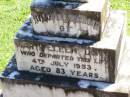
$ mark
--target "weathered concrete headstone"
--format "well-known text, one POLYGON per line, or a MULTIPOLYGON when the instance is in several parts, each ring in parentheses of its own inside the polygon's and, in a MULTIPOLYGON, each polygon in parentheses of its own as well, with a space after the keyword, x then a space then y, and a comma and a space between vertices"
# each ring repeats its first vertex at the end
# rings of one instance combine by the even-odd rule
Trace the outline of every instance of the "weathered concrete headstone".
MULTIPOLYGON (((109 15, 109 0, 89 0, 88 2, 80 2, 83 1, 82 0, 74 0, 75 2, 71 2, 71 0, 59 0, 35 0, 34 1, 31 6, 32 22, 32 23, 35 33, 41 34, 49 36, 50 36, 69 37, 85 39, 99 40, 101 39, 101 35, 105 27, 105 25, 109 15), (77 2, 75 1, 81 1, 79 2, 77 2)), ((84 1, 86 1, 87 0, 83 0, 84 1)))
MULTIPOLYGON (((31 25, 27 21, 25 24, 22 28, 17 34, 15 40, 16 53, 16 57, 18 69, 22 71, 26 71, 38 73, 43 73, 55 75, 60 76, 66 76, 70 77, 86 79, 99 81, 114 82, 115 80, 116 72, 116 68, 120 62, 120 60, 122 52, 125 42, 125 33, 126 29, 125 24, 125 12, 119 11, 114 11, 112 12, 111 13, 110 18, 103 34, 102 39, 101 41, 97 42, 94 43, 88 46, 84 43, 86 40, 79 40, 81 39, 74 40, 70 38, 65 38, 51 37, 36 35, 32 33, 31 25), (77 41, 74 43, 72 42, 77 41)), ((92 42, 88 40, 88 44, 92 42)))
POLYGON ((25 23, 22 28, 18 31, 14 40, 15 46, 15 54, 5 69, 0 76, 0 81, 2 88, 2 92, 1 97, 128 97, 129 90, 123 85, 130 86, 130 84, 128 85, 128 79, 129 74, 127 75, 129 69, 129 65, 124 65, 128 59, 126 55, 127 51, 124 52, 123 60, 121 60, 123 51, 125 46, 126 24, 126 13, 123 11, 115 11, 109 12, 109 0, 33 0, 31 7, 31 16, 25 23), (127 72, 123 73, 125 69, 127 72))

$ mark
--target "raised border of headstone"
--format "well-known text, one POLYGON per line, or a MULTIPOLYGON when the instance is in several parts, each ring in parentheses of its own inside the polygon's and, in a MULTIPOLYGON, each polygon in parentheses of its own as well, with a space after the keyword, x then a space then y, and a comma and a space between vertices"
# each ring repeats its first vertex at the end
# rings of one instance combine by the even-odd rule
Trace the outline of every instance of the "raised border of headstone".
POLYGON ((101 38, 102 33, 104 30, 106 22, 109 16, 109 0, 90 0, 86 3, 76 2, 63 2, 64 0, 61 0, 61 2, 57 1, 58 2, 51 0, 54 2, 52 2, 48 0, 41 1, 37 0, 34 0, 34 1, 31 6, 32 22, 34 30, 37 34, 45 35, 49 36, 68 37, 78 38, 85 39, 100 40, 101 38), (62 5, 62 1, 63 3, 62 5), (48 2, 45 2, 46 1, 48 2))
POLYGON ((17 34, 15 39, 16 55, 18 69, 22 71, 26 71, 38 73, 45 73, 59 76, 63 76, 93 80, 100 81, 113 82, 115 81, 116 73, 116 69, 120 63, 120 61, 122 53, 125 43, 125 35, 126 29, 125 25, 126 25, 125 19, 126 15, 124 11, 113 11, 112 10, 111 15, 105 30, 101 41, 95 43, 89 40, 84 40, 76 39, 56 37, 51 37, 36 35, 32 33, 32 26, 31 26, 29 21, 25 23, 23 27, 21 29, 17 34))

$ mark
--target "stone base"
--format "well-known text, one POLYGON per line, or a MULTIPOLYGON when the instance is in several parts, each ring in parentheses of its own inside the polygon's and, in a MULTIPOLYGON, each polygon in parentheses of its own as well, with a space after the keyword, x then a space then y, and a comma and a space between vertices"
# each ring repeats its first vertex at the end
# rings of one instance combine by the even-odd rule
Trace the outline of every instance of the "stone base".
POLYGON ((130 90, 130 77, 129 79, 130 73, 130 49, 129 43, 130 39, 130 37, 125 48, 121 63, 118 69, 117 77, 116 79, 116 83, 113 84, 109 83, 99 82, 84 80, 71 78, 63 77, 51 76, 53 75, 38 74, 26 72, 21 72, 17 70, 15 57, 13 57, 6 68, 3 72, 0 77, 2 90, 3 90, 3 95, 0 96, 1 97, 53 97, 78 97, 129 97, 128 94, 130 90))
POLYGON ((108 83, 91 81, 78 79, 64 77, 52 76, 53 75, 38 74, 26 72, 22 72, 17 70, 16 61, 14 56, 8 65, 5 70, 0 77, 1 81, 1 85, 3 90, 3 97, 128 97, 128 95, 127 93, 123 93, 115 92, 116 91, 111 92, 103 91, 108 87, 112 85, 113 84, 108 83))
POLYGON ((115 80, 116 73, 116 69, 120 63, 120 60, 125 43, 125 35, 126 29, 125 24, 126 26, 125 17, 125 12, 121 11, 112 11, 106 27, 101 41, 95 42, 91 40, 86 40, 69 38, 53 37, 44 36, 33 34, 32 27, 29 21, 25 23, 25 24, 17 34, 15 39, 16 55, 18 69, 22 71, 26 71, 38 73, 44 73, 51 74, 59 76, 65 76, 69 77, 86 79, 100 81, 114 82, 115 80))

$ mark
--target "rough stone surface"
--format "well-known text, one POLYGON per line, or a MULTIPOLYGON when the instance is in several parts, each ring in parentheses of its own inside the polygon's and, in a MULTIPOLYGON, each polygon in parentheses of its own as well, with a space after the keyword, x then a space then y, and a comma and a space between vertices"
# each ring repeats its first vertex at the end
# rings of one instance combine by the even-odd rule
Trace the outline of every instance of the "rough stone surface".
POLYGON ((15 39, 16 53, 16 57, 18 65, 18 69, 22 71, 26 71, 38 73, 44 73, 56 75, 60 76, 64 76, 80 78, 85 79, 102 81, 113 82, 115 81, 116 69, 120 61, 121 56, 125 42, 125 35, 124 35, 126 31, 125 24, 125 12, 121 11, 112 11, 111 15, 105 30, 101 41, 97 42, 92 41, 90 40, 86 40, 66 38, 52 37, 36 35, 32 33, 32 27, 29 23, 28 20, 22 28, 17 34, 15 39))

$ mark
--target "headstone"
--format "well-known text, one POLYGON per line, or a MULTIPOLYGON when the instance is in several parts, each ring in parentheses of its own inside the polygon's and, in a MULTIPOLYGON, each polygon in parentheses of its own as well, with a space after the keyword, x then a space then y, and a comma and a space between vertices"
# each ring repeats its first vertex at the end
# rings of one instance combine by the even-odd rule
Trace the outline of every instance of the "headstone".
POLYGON ((116 73, 116 69, 120 62, 120 60, 124 46, 125 42, 125 34, 126 30, 125 25, 126 25, 125 20, 125 12, 119 11, 112 11, 106 27, 102 37, 102 40, 98 42, 93 42, 89 40, 73 39, 69 38, 51 37, 36 35, 32 33, 32 29, 29 21, 25 23, 25 24, 22 28, 17 34, 15 40, 16 53, 16 57, 18 69, 22 71, 26 71, 38 73, 43 73, 50 74, 58 76, 64 76, 76 78, 86 79, 99 81, 114 82, 115 80, 116 73))
MULTIPOLYGON (((58 0, 34 0, 34 1, 31 6, 32 22, 32 23, 35 33, 49 36, 68 37, 78 38, 85 39, 100 40, 101 38, 102 33, 104 30, 107 19, 109 15, 109 0, 89 0, 89 1, 84 3, 82 2, 76 2, 77 1, 83 1, 81 0, 58 0), (72 1, 76 1, 74 2, 70 2, 72 1)), ((85 1, 87 0, 82 0, 85 1)))
POLYGON ((31 7, 31 17, 26 21, 22 27, 17 33, 14 40, 15 48, 15 54, 5 69, 0 76, 0 80, 2 88, 2 92, 1 97, 128 97, 129 89, 126 88, 130 86, 128 84, 129 70, 129 66, 126 64, 130 57, 127 56, 127 50, 124 51, 125 46, 126 26, 126 12, 122 11, 113 11, 109 12, 109 0, 33 0, 31 7), (124 55, 122 60, 122 54, 124 55))

